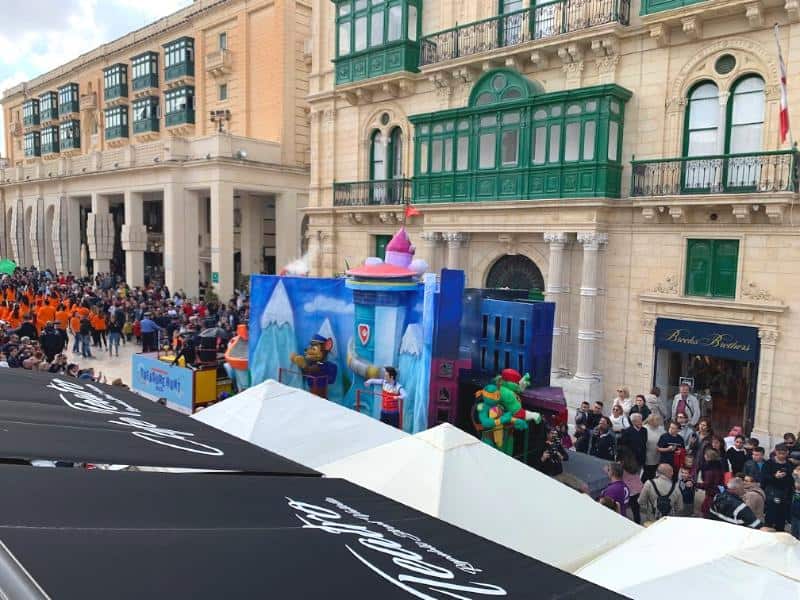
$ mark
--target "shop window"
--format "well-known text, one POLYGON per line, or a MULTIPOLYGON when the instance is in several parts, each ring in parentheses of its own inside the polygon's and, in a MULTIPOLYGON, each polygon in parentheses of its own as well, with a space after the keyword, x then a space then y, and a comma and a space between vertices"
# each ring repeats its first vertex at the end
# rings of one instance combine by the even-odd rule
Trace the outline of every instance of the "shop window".
POLYGON ((725 298, 735 298, 738 266, 739 240, 711 240, 689 239, 687 247, 686 270, 686 295, 725 298))

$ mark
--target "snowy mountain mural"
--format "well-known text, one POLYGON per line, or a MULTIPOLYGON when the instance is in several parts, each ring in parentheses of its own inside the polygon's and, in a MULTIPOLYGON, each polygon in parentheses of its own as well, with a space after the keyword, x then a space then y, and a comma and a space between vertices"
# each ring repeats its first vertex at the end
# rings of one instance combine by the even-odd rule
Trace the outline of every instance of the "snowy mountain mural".
POLYGON ((250 368, 252 375, 252 380, 257 383, 270 378, 278 379, 280 370, 284 368, 282 381, 288 385, 297 386, 301 385, 301 377, 292 373, 294 369, 290 359, 291 353, 296 351, 297 345, 296 341, 293 310, 283 282, 278 281, 259 319, 259 331, 258 342, 250 357, 250 368))
POLYGON ((411 323, 406 329, 401 341, 398 365, 399 379, 406 391, 407 396, 403 409, 403 424, 405 430, 414 433, 423 430, 427 421, 427 390, 420 380, 421 361, 423 350, 423 340, 422 329, 419 324, 411 323), (418 413, 422 416, 422 420, 418 417, 418 413))

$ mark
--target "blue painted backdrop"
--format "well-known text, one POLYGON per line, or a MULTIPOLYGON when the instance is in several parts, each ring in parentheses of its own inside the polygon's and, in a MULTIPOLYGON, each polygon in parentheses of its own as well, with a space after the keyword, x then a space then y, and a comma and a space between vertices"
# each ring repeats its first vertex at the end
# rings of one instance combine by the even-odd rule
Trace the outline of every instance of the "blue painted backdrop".
MULTIPOLYGON (((327 358, 338 366, 336 382, 327 389, 330 400, 352 407, 354 395, 353 383, 355 378, 347 366, 348 349, 354 338, 354 310, 352 290, 346 288, 344 279, 305 278, 252 275, 251 280, 251 301, 249 358, 252 386, 269 379, 279 380, 279 369, 284 369, 282 383, 300 388, 303 383, 290 359, 292 352, 302 354, 308 343, 315 334, 333 338, 333 350, 327 358)), ((408 294, 407 318, 398 340, 380 340, 375 343, 394 343, 400 351, 399 360, 400 381, 406 389, 408 396, 404 409, 404 429, 415 432, 427 429, 427 412, 431 354, 433 309, 432 300, 435 279, 428 278, 414 294, 408 294)), ((372 416, 378 416, 379 408, 377 403, 370 408, 372 416)))

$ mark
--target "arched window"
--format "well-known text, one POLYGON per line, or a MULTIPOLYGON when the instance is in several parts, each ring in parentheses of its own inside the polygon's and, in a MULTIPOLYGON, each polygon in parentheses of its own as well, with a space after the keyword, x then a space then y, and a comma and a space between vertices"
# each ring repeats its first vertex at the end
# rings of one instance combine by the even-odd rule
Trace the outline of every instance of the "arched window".
POLYGON ((685 152, 687 156, 708 156, 721 153, 720 118, 719 91, 715 83, 705 82, 698 85, 690 92, 687 109, 687 135, 685 152))
POLYGON ((761 157, 751 155, 762 151, 765 103, 764 80, 756 75, 746 75, 733 85, 727 106, 721 106, 718 86, 712 82, 702 82, 693 88, 688 96, 684 150, 686 157, 704 157, 751 154, 750 156, 741 156, 710 158, 686 161, 683 174, 683 188, 698 192, 713 192, 725 188, 754 188, 758 186, 761 173, 761 157))
POLYGON ((765 88, 763 78, 756 76, 748 76, 735 83, 730 101, 731 105, 728 147, 727 152, 734 154, 762 151, 762 140, 765 106, 765 88))
POLYGON ((529 291, 533 290, 542 291, 544 287, 544 281, 540 270, 532 260, 523 255, 506 255, 498 259, 489 271, 486 281, 486 287, 490 289, 504 288, 529 291))
POLYGON ((389 148, 391 157, 390 164, 390 178, 395 179, 402 178, 404 175, 403 162, 403 138, 402 131, 399 127, 395 127, 392 131, 390 137, 390 144, 389 148))
POLYGON ((381 131, 378 130, 373 133, 371 138, 370 167, 370 180, 383 180, 387 179, 386 150, 386 146, 381 131))

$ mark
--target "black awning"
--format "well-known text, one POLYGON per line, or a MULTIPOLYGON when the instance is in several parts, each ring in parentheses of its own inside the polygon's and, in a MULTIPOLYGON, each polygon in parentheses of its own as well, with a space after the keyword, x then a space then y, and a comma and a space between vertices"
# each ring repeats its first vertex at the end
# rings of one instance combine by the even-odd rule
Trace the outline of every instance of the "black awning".
MULTIPOLYGON (((617 599, 621 596, 341 480, 318 478, 112 472, 3 466, 0 470, 5 492, 0 495, 0 540, 49 597, 60 599, 247 599, 254 598, 370 600, 533 598, 617 599)), ((522 522, 536 535, 535 520, 519 515, 522 522)), ((0 588, 8 584, 9 570, 0 568, 0 588)), ((487 507, 486 519, 503 507, 487 507)))
POLYGON ((0 459, 39 459, 110 464, 228 470, 287 475, 319 475, 312 470, 171 410, 120 387, 99 385, 68 378, 14 369, 0 369, 0 459))

